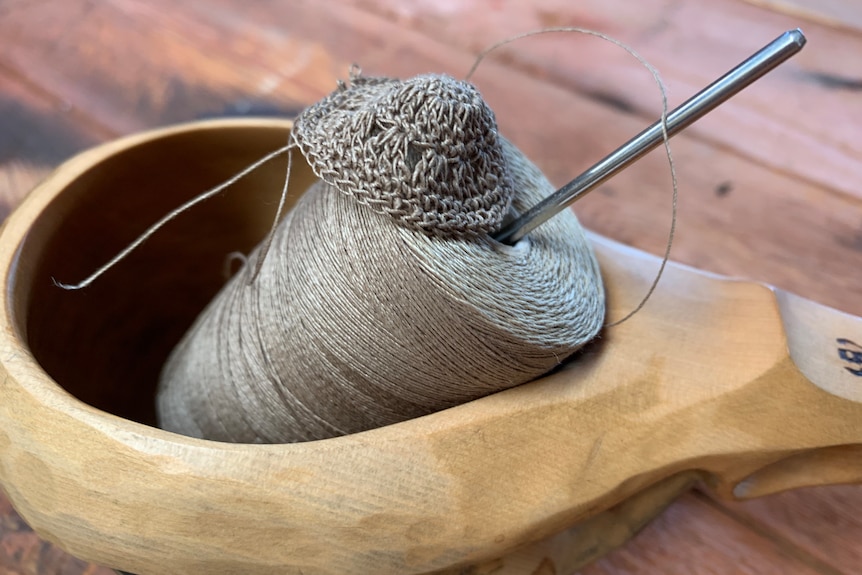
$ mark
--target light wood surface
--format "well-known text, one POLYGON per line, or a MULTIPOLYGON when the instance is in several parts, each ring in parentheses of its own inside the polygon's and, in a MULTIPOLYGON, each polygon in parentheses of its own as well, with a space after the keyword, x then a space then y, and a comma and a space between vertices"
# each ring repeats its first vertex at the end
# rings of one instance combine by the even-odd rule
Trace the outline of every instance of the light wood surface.
MULTIPOLYGON (((6 381, 0 394, 0 481, 19 512, 42 534, 82 558, 143 575, 170 573, 427 573, 471 566, 514 574, 547 567, 568 573, 596 555, 590 536, 610 547, 623 541, 606 533, 644 519, 699 477, 721 496, 743 499, 799 487, 862 481, 862 395, 839 341, 862 333, 862 320, 758 284, 720 278, 674 263, 667 268, 662 286, 635 319, 608 329, 573 361, 541 380, 416 420, 330 440, 278 446, 231 445, 185 438, 146 426, 150 414, 129 409, 152 405, 155 376, 168 350, 221 283, 219 260, 258 241, 268 229, 269 208, 280 189, 281 166, 270 165, 197 213, 185 215, 89 289, 70 293, 52 286, 51 279, 82 276, 184 196, 204 190, 287 141, 289 122, 274 120, 220 120, 146 133, 101 146, 63 164, 10 216, 0 237, 0 268, 6 271, 0 304, 0 358, 6 381), (582 522, 622 503, 612 513, 585 526, 582 522)), ((658 258, 593 235, 605 282, 611 320, 632 308, 647 289, 658 266, 658 258)), ((291 185, 294 200, 315 178, 300 162, 291 185)))
MULTIPOLYGON (((801 55, 674 140, 683 190, 676 259, 711 271, 760 280, 856 315, 862 314, 858 288, 862 258, 859 240, 862 205, 858 200, 862 106, 857 96, 860 72, 859 8, 856 2, 808 3, 801 12, 784 10, 794 2, 684 1, 632 5, 628 2, 535 2, 528 8, 508 2, 375 2, 337 3, 135 2, 4 3, 0 8, 0 178, 6 210, 58 162, 85 146, 147 127, 204 116, 277 112, 287 116, 326 93, 354 60, 368 72, 404 75, 443 70, 462 76, 476 50, 503 35, 546 24, 583 25, 605 30, 630 42, 657 64, 671 87, 671 103, 678 102, 781 31, 801 25, 811 41, 801 55)), ((855 573, 862 562, 862 524, 856 511, 862 506, 862 490, 848 487, 804 489, 739 503, 715 499, 709 489, 684 496, 625 547, 583 570, 589 574, 652 573, 855 573)), ((476 81, 495 108, 507 134, 559 184, 653 120, 659 109, 646 77, 626 59, 603 46, 557 36, 517 44, 483 68, 476 81)), ((650 157, 577 206, 581 220, 602 234, 655 253, 662 249, 669 211, 668 178, 661 156, 650 157)), ((107 573, 68 558, 31 534, 7 506, 3 508, 0 573, 107 573)))

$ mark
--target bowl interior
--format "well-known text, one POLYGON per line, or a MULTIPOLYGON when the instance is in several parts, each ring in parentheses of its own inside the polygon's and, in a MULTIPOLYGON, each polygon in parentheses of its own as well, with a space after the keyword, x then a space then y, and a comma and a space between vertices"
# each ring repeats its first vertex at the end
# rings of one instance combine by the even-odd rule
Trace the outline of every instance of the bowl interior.
MULTIPOLYGON (((36 192, 57 194, 35 220, 20 247, 18 262, 10 278, 14 324, 41 366, 60 386, 85 403, 128 419, 151 425, 155 423, 154 395, 161 366, 171 350, 200 311, 227 280, 231 252, 247 253, 266 235, 275 212, 285 172, 286 156, 273 160, 218 195, 175 218, 118 265, 87 288, 70 292, 57 287, 51 278, 67 283, 78 282, 109 260, 157 220, 187 200, 216 185, 287 142, 289 126, 286 121, 269 125, 233 125, 229 123, 200 125, 162 134, 109 153, 76 159, 63 167, 36 192), (72 182, 62 176, 72 171, 72 182)), ((297 198, 315 178, 296 152, 290 194, 297 198)))

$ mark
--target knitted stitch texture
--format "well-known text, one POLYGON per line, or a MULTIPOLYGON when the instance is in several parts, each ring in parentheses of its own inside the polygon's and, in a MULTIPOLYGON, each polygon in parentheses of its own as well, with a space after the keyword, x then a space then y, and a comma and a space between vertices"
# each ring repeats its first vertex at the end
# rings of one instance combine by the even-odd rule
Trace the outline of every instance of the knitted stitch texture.
POLYGON ((362 76, 353 71, 349 85, 341 82, 335 91, 300 114, 295 123, 294 138, 314 171, 322 180, 377 212, 389 215, 402 224, 431 235, 461 237, 492 233, 499 229, 508 211, 514 192, 498 133, 494 114, 471 84, 444 75, 428 74, 405 80, 362 76))

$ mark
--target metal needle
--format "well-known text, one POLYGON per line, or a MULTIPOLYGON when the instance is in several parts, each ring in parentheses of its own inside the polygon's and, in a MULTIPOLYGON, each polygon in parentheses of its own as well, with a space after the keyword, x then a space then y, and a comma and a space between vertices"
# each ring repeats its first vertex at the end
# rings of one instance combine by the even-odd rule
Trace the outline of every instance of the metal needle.
MULTIPOLYGON (((521 216, 504 226, 493 238, 510 246, 578 199, 594 189, 642 157, 663 142, 662 121, 657 121, 611 154, 534 206, 521 216)), ((666 120, 668 137, 673 136, 801 50, 807 40, 800 29, 795 29, 784 33, 769 44, 669 113, 666 120)))

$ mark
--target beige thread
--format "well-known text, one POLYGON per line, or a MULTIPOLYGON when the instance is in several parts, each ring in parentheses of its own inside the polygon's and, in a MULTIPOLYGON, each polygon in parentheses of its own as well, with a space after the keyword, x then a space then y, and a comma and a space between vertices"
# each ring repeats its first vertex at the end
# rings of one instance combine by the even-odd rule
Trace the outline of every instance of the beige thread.
POLYGON ((422 76, 406 81, 357 76, 298 117, 293 137, 322 180, 308 191, 275 231, 269 255, 260 263, 258 250, 201 315, 165 365, 157 401, 161 426, 176 432, 223 441, 275 443, 320 439, 382 426, 450 407, 534 379, 547 372, 596 335, 604 320, 604 295, 597 263, 573 212, 561 213, 514 247, 503 246, 488 237, 510 209, 524 210, 554 190, 539 170, 498 134, 495 119, 472 85, 444 76, 422 76), (259 271, 253 283, 247 277, 259 264, 259 271), (410 126, 412 116, 421 130, 410 126))

